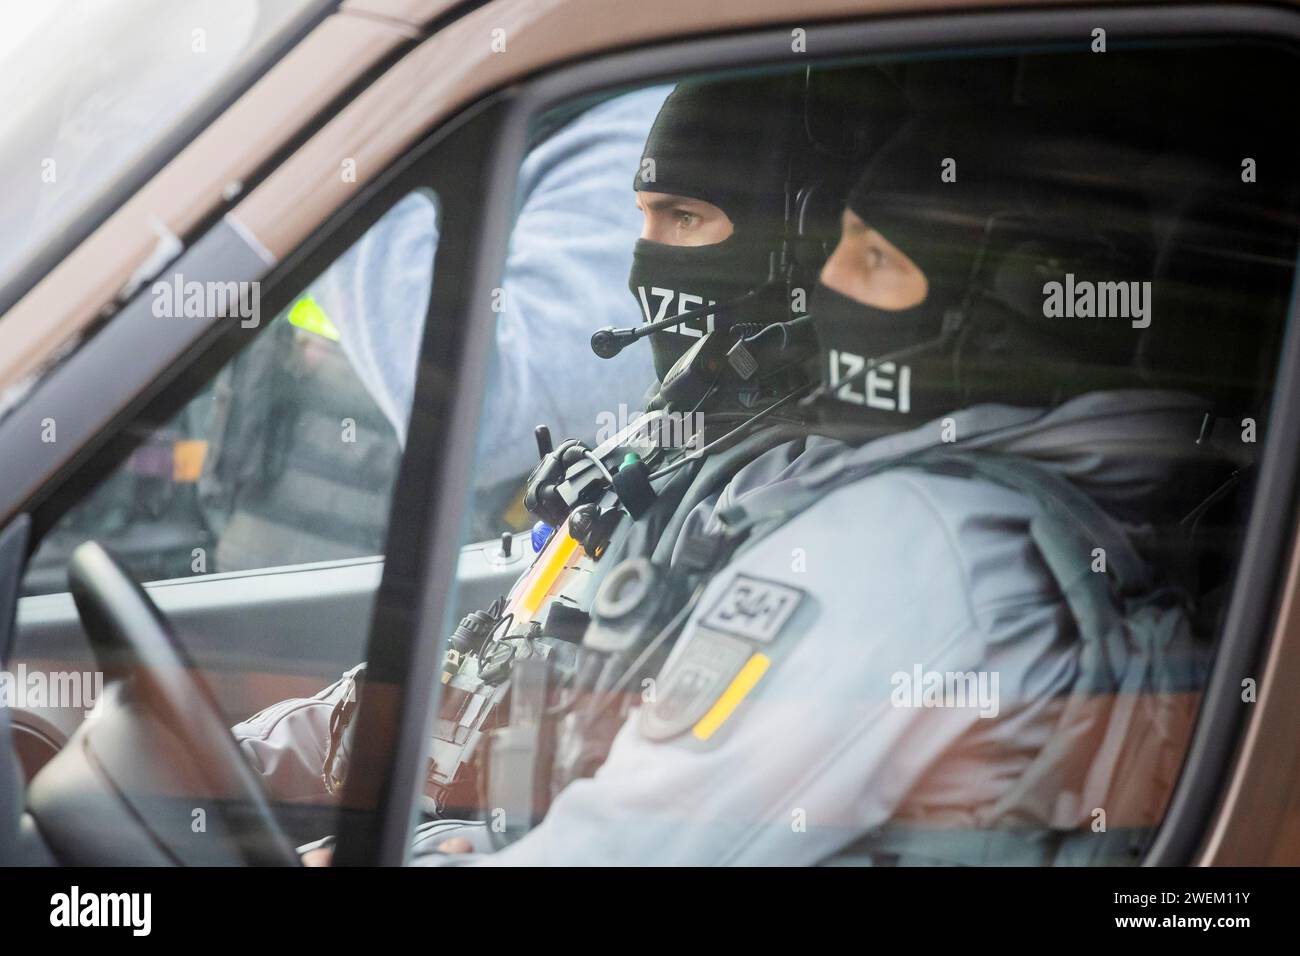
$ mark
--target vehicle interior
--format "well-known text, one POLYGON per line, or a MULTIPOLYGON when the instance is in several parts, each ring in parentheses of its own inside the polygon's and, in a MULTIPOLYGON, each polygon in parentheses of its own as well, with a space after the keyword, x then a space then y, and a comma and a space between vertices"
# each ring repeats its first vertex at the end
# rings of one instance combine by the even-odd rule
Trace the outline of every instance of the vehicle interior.
MULTIPOLYGON (((409 725, 427 726, 440 647, 425 640, 507 593, 532 559, 532 516, 521 505, 530 462, 488 482, 481 415, 489 389, 515 387, 492 379, 492 356, 523 345, 491 338, 491 323, 465 323, 469 302, 489 296, 520 217, 508 199, 531 158, 577 117, 655 85, 785 70, 807 77, 808 89, 824 92, 806 123, 826 148, 869 153, 873 127, 893 123, 900 108, 935 117, 994 105, 1044 129, 1044 152, 1089 148, 1110 164, 1059 188, 1135 194, 1145 215, 1138 227, 1152 254, 1156 315, 1178 315, 1145 334, 1138 358, 1146 382, 1195 380, 1229 433, 1249 433, 1210 495, 1179 504, 1183 518, 1151 546, 1182 564, 1197 583, 1195 627, 1210 656, 1245 629, 1260 641, 1273 604, 1243 592, 1243 566, 1265 525, 1290 525, 1290 499, 1266 497, 1292 463, 1273 450, 1290 426, 1280 403, 1296 369, 1288 369, 1300 204, 1300 162, 1294 130, 1257 91, 1294 88, 1297 50, 1280 39, 1112 36, 1109 52, 1097 55, 1078 39, 1012 38, 1006 48, 873 52, 849 23, 809 66, 762 55, 790 33, 682 42, 561 68, 503 96, 484 97, 423 138, 263 277, 261 327, 178 332, 176 355, 132 373, 130 406, 13 511, 0 511, 0 626, 13 614, 12 633, 0 632, 0 661, 9 673, 103 673, 96 711, 30 701, 6 709, 27 795, 27 863, 297 865, 296 846, 346 828, 382 859, 411 821, 394 807, 418 807, 419 760, 398 776, 383 774, 411 748, 409 725), (410 264, 432 295, 413 317, 419 363, 409 426, 395 428, 358 368, 364 354, 345 300, 325 302, 322 279, 412 194, 438 209, 436 260, 410 264), (279 799, 268 795, 226 728, 280 701, 309 697, 367 658, 377 675, 353 773, 371 778, 344 794, 279 799), (1195 346, 1210 336, 1222 344, 1213 356, 1195 346)), ((0 413, 0 446, 49 416, 57 402, 93 402, 75 376, 122 361, 150 327, 147 287, 42 375, 41 386, 0 413)), ((222 219, 184 252, 230 280, 264 269, 222 219)), ((837 238, 826 227, 843 194, 806 190, 795 222, 810 257, 824 256, 837 238)), ((591 351, 550 357, 558 375, 605 375, 591 351)), ((1281 580, 1281 539, 1253 553, 1281 580)), ((1132 863, 1156 842, 1160 819, 1142 825, 1132 863)), ((626 401, 636 403, 650 379, 627 383, 626 401)), ((623 274, 606 277, 634 308, 623 274)))

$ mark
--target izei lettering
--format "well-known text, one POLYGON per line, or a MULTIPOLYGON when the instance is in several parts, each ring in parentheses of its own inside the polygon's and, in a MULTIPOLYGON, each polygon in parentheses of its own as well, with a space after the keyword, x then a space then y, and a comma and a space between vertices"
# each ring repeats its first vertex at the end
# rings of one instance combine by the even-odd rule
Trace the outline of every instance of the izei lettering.
MULTIPOLYGON (((653 323, 669 317, 669 307, 676 301, 676 309, 670 314, 679 315, 707 305, 711 306, 716 304, 716 300, 706 301, 703 297, 660 287, 650 287, 648 298, 645 286, 637 286, 638 294, 647 323, 653 323), (657 310, 651 308, 650 298, 657 300, 657 310)), ((673 332, 692 338, 699 338, 714 329, 714 315, 710 313, 700 318, 688 320, 678 325, 667 328, 664 332, 673 332)))
POLYGON ((69 893, 57 893, 51 897, 50 925, 56 927, 130 927, 134 936, 148 936, 151 931, 151 893, 81 893, 78 886, 73 885, 69 893))
POLYGON ((828 379, 832 394, 841 401, 883 411, 890 411, 905 414, 910 411, 910 366, 886 362, 876 364, 866 357, 837 349, 829 349, 827 353, 829 362, 828 379))

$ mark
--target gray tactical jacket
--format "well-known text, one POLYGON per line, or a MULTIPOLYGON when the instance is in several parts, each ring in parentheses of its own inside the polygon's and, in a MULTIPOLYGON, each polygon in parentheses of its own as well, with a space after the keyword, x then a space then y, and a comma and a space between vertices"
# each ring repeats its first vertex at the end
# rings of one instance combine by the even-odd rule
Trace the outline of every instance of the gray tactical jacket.
MULTIPOLYGON (((1110 811, 1114 827, 1146 826, 1157 820, 1181 758, 1197 699, 1186 687, 1164 688, 1150 660, 1123 662, 1101 704, 1077 691, 1096 671, 1055 576, 1030 531, 1042 507, 1032 497, 997 482, 901 465, 845 482, 872 464, 932 446, 1019 456, 1066 478, 1114 517, 1133 525, 1163 501, 1188 456, 1231 456, 1242 452, 1202 436, 1206 412, 1200 400, 1179 394, 1133 391, 1085 395, 1047 412, 985 405, 857 447, 818 437, 777 447, 745 466, 721 492, 693 509, 684 533, 716 528, 719 513, 774 514, 798 500, 807 506, 737 554, 710 580, 645 702, 625 723, 597 775, 567 786, 534 831, 498 853, 454 857, 418 852, 447 836, 416 841, 418 863, 621 865, 808 864, 823 862, 884 827, 979 834, 1087 828, 1110 811), (1138 800, 1116 792, 1118 769, 1138 766, 1152 784, 1138 800), (1073 740, 1085 755, 1064 775, 1073 740)), ((303 763, 318 769, 321 746, 264 725, 243 747, 271 771, 303 763)), ((1185 641, 1185 619, 1152 613, 1149 630, 1156 644, 1185 641)), ((1006 856, 993 844, 964 853, 971 862, 1042 862, 1006 856)))

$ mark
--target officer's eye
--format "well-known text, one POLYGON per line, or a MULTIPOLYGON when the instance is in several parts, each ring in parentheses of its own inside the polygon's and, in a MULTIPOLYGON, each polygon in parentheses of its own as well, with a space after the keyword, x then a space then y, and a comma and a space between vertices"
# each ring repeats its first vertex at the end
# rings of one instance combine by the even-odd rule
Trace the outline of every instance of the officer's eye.
POLYGON ((692 228, 700 222, 700 216, 685 210, 679 209, 674 211, 674 221, 677 226, 684 229, 692 228))
POLYGON ((868 245, 866 251, 866 261, 868 269, 877 269, 882 267, 885 263, 885 255, 883 250, 879 247, 875 245, 868 245))

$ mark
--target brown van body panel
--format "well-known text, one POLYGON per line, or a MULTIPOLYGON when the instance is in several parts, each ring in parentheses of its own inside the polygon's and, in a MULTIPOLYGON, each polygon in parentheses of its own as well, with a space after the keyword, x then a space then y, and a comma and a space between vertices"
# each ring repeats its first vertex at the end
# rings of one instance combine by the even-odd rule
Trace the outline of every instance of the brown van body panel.
POLYGON ((409 24, 416 27, 425 27, 439 17, 452 11, 458 6, 462 5, 467 0, 344 0, 340 8, 341 12, 394 20, 409 24))
POLYGON ((1300 566, 1300 545, 1292 550, 1283 601, 1265 662, 1257 679, 1257 701, 1240 705, 1252 709, 1227 791, 1208 833, 1198 864, 1219 866, 1300 865, 1300 718, 1300 566))

